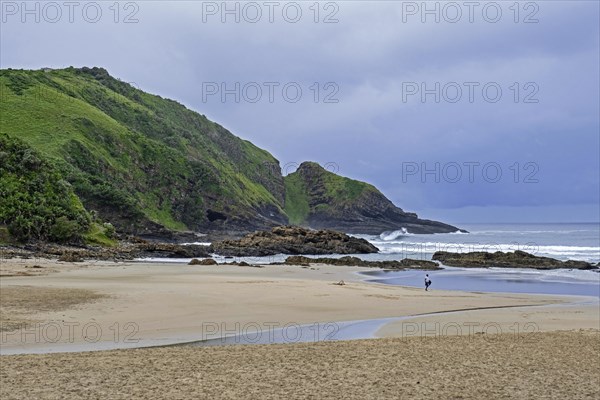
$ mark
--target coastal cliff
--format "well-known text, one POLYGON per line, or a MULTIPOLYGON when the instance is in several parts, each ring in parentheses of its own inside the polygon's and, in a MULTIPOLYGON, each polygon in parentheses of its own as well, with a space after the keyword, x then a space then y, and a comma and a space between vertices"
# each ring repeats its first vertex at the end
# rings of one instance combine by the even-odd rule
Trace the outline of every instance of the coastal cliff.
POLYGON ((433 221, 424 220, 397 207, 372 185, 335 175, 312 163, 303 163, 296 172, 283 178, 278 160, 268 152, 236 136, 220 125, 174 101, 150 94, 111 76, 104 68, 70 68, 55 70, 0 70, 0 85, 2 121, 0 128, 0 157, 2 161, 0 212, 0 242, 19 241, 91 242, 105 244, 125 235, 172 241, 195 238, 194 232, 239 237, 246 233, 289 224, 318 229, 334 229, 350 233, 377 233, 404 228, 413 233, 453 232, 459 228, 433 221))
POLYGON ((398 230, 404 228, 407 232, 420 234, 457 232, 458 228, 441 222, 419 219, 416 214, 407 212, 396 206, 372 185, 340 176, 326 170, 318 164, 311 162, 306 162, 301 164, 297 171, 285 177, 286 197, 285 209, 292 223, 306 226, 316 229, 333 229, 350 233, 378 234, 387 230, 398 230))

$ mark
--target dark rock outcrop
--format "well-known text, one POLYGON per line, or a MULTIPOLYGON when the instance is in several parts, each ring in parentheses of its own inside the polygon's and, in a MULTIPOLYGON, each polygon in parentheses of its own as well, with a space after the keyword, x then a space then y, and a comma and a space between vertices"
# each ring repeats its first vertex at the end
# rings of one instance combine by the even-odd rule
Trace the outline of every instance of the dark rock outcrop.
POLYGON ((329 254, 356 254, 377 253, 378 249, 366 240, 352 237, 340 232, 328 230, 312 230, 304 228, 288 226, 274 227, 271 231, 261 231, 249 234, 238 240, 227 240, 213 243, 211 249, 214 253, 225 256, 265 256, 279 254, 312 254, 316 255, 329 254))
POLYGON ((142 243, 133 245, 130 253, 135 254, 135 258, 155 257, 158 258, 181 258, 204 257, 210 257, 208 246, 196 245, 181 245, 169 243, 158 243, 150 242, 148 243, 142 243))
POLYGON ((32 257, 57 258, 61 261, 75 262, 92 259, 97 260, 129 260, 137 258, 201 258, 210 257, 208 246, 192 245, 180 245, 169 243, 160 243, 140 241, 136 243, 122 243, 114 247, 102 247, 94 246, 80 247, 41 243, 32 244, 21 247, 4 246, 0 248, 0 256, 7 258, 19 257, 26 258, 32 257))
POLYGON ((63 262, 68 262, 77 263, 82 262, 84 261, 78 253, 74 252, 64 252, 58 259, 58 261, 63 262))
POLYGON ((286 258, 285 264, 292 265, 301 265, 320 264, 344 266, 354 266, 375 268, 399 270, 411 269, 432 270, 437 270, 441 269, 437 263, 431 261, 410 259, 406 258, 398 261, 397 260, 383 261, 369 261, 363 260, 357 257, 347 256, 339 258, 313 258, 302 256, 291 256, 286 258))
POLYGON ((584 270, 597 269, 598 267, 584 261, 576 261, 574 260, 562 261, 547 257, 536 256, 522 251, 508 252, 494 252, 496 253, 480 252, 456 253, 439 251, 433 254, 432 259, 440 262, 448 266, 471 268, 485 268, 489 267, 502 268, 522 268, 545 269, 579 269, 584 270))
POLYGON ((209 258, 201 260, 196 259, 192 259, 188 264, 189 265, 201 265, 206 266, 215 265, 219 264, 213 259, 209 258))

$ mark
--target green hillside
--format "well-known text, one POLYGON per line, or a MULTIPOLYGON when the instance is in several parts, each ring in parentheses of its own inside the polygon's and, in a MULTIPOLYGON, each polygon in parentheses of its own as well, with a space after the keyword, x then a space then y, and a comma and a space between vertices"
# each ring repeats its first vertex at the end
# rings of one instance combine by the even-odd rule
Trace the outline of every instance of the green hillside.
POLYGON ((278 161, 269 153, 234 135, 218 124, 174 101, 146 93, 111 76, 103 68, 69 68, 60 70, 0 70, 0 173, 0 242, 36 240, 60 242, 89 242, 110 245, 114 243, 114 232, 161 239, 172 237, 174 232, 195 232, 234 235, 289 223, 316 228, 328 228, 351 232, 374 233, 405 227, 419 233, 450 232, 458 228, 432 221, 424 221, 396 207, 372 185, 336 175, 311 162, 303 163, 297 171, 284 178, 281 174, 278 161))
POLYGON ((266 165, 279 164, 269 153, 233 135, 221 126, 171 100, 148 94, 114 78, 101 68, 70 68, 62 70, 34 71, 0 70, 0 134, 19 139, 40 153, 42 158, 68 182, 87 210, 96 212, 103 220, 111 222, 121 231, 138 234, 156 232, 162 229, 203 231, 226 230, 244 230, 288 222, 283 212, 284 190, 282 177, 264 173, 266 165))
POLYGON ((353 210, 363 197, 370 193, 381 194, 375 187, 367 183, 340 176, 325 169, 315 162, 305 162, 294 172, 284 177, 286 192, 285 210, 292 223, 300 225, 310 225, 309 217, 318 214, 334 214, 339 211, 348 209, 353 210))
POLYGON ((285 210, 292 223, 313 228, 321 228, 334 229, 350 233, 358 233, 379 234, 385 231, 391 231, 403 228, 412 233, 422 233, 455 232, 459 228, 438 222, 419 219, 416 214, 406 212, 397 207, 376 188, 370 184, 337 175, 312 162, 305 162, 293 173, 284 177, 286 192, 285 210))

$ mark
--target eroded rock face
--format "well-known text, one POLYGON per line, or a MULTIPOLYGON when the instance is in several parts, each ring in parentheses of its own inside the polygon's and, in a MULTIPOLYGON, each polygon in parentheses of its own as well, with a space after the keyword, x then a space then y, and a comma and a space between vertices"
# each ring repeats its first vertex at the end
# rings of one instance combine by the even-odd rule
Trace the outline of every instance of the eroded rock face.
POLYGON ((522 251, 508 252, 494 252, 496 253, 480 252, 456 253, 439 251, 433 254, 432 259, 439 261, 448 266, 471 268, 484 268, 488 267, 505 268, 523 268, 546 269, 579 269, 584 270, 597 269, 598 267, 584 261, 574 261, 576 260, 563 261, 547 257, 536 256, 522 251))
POLYGON ((285 264, 292 265, 301 265, 320 264, 346 266, 354 266, 375 268, 399 270, 411 269, 432 270, 437 270, 441 269, 437 263, 431 261, 410 259, 406 258, 401 260, 379 261, 369 261, 363 260, 357 257, 347 256, 339 258, 312 258, 301 256, 290 256, 285 260, 285 264))
POLYGON ((377 253, 378 249, 366 240, 352 237, 340 232, 328 230, 311 230, 304 228, 288 226, 274 227, 271 231, 261 231, 249 234, 238 240, 226 240, 214 243, 210 250, 217 254, 227 256, 265 256, 279 254, 312 254, 316 255, 327 254, 356 254, 377 253))

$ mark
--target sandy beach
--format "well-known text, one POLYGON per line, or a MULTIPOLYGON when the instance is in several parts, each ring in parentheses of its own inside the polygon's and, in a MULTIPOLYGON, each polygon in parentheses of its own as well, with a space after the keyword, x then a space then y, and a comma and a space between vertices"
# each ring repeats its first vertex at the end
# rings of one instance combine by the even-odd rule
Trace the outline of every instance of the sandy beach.
MULTIPOLYGON (((159 395, 184 398, 194 393, 220 393, 223 398, 236 398, 247 383, 257 398, 261 389, 278 399, 285 390, 297 397, 394 398, 399 392, 408 398, 425 398, 441 390, 455 397, 474 398, 489 394, 496 398, 509 397, 513 386, 523 394, 558 393, 545 386, 529 387, 537 378, 541 383, 559 364, 546 364, 546 357, 563 366, 584 399, 598 387, 599 368, 588 365, 598 352, 600 320, 597 303, 582 297, 443 291, 391 286, 362 282, 362 268, 316 265, 309 268, 275 265, 259 267, 217 266, 189 266, 184 264, 132 262, 128 263, 90 262, 73 264, 41 259, 25 260, 4 260, 0 267, 3 398, 23 398, 23 370, 34 371, 35 379, 29 388, 39 398, 61 398, 68 392, 72 398, 85 398, 81 388, 92 388, 106 394, 105 398, 149 397, 147 379, 172 380, 159 395), (346 321, 385 319, 369 336, 384 339, 275 345, 219 346, 215 348, 178 347, 92 352, 80 351, 121 349, 192 342, 282 328, 291 329, 305 325, 318 325, 335 340, 336 327, 346 321), (482 381, 485 370, 493 366, 497 380, 482 381), (68 354, 9 355, 13 353, 73 352, 68 354), (557 348, 574 359, 558 362, 557 348), (273 386, 280 379, 290 385, 288 389, 273 386), (122 364, 122 373, 112 374, 113 367, 122 364), (457 379, 463 372, 468 382, 463 385, 457 379), (518 371, 536 375, 526 380, 518 371), (542 365, 541 376, 531 367, 542 365), (324 374, 324 380, 316 385, 318 374, 324 374), (463 366, 455 372, 449 363, 463 366), (47 371, 58 371, 58 375, 47 376, 47 371), (569 361, 579 367, 570 371, 569 361)), ((568 386, 561 386, 562 393, 572 393, 568 386)), ((298 341, 290 333, 288 342, 298 341)))
POLYGON ((204 348, 162 348, 98 352, 11 356, 2 356, 0 395, 3 399, 189 399, 429 399, 597 399, 600 395, 600 337, 597 331, 540 333, 532 340, 518 339, 509 334, 497 335, 491 340, 484 335, 429 338, 389 339, 271 345, 227 346, 204 348))
POLYGON ((123 263, 93 262, 74 264, 42 260, 14 260, 5 262, 2 269, 4 275, 19 275, 19 271, 31 271, 31 264, 37 265, 36 271, 49 270, 46 275, 2 277, 1 281, 3 326, 2 354, 23 351, 69 351, 75 349, 107 349, 181 343, 242 334, 254 331, 309 324, 323 324, 359 320, 413 316, 422 314, 441 313, 421 319, 391 322, 374 333, 378 338, 417 335, 468 334, 476 332, 497 333, 585 329, 599 328, 598 305, 570 305, 581 300, 562 296, 442 291, 390 286, 362 282, 357 272, 365 269, 339 266, 316 266, 308 268, 293 266, 266 266, 262 268, 229 266, 192 266, 169 263, 123 263), (6 331, 10 326, 21 321, 29 321, 29 328, 6 331), (413 322, 422 320, 430 324, 422 329, 413 322), (335 285, 342 279, 346 285, 335 285))

